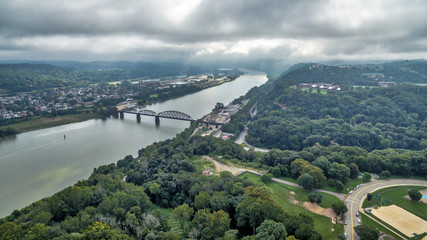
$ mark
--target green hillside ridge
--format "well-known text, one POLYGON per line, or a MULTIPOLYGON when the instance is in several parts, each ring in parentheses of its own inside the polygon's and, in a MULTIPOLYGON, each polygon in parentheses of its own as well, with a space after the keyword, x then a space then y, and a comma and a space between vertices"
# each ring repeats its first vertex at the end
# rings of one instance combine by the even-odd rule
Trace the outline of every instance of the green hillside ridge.
POLYGON ((118 81, 143 77, 148 78, 155 78, 189 74, 190 75, 199 74, 212 71, 212 69, 198 66, 188 66, 176 63, 152 63, 148 62, 128 63, 107 63, 103 64, 75 62, 53 62, 49 64, 35 63, 5 64, 0 64, 0 93, 17 92, 24 92, 38 90, 45 90, 50 88, 86 86, 93 83, 104 83, 118 81), (60 66, 55 66, 50 64, 57 64, 60 66))
MULTIPOLYGON (((366 67, 356 66, 356 70, 334 66, 312 64, 298 65, 295 70, 289 71, 278 79, 273 81, 248 93, 251 100, 249 105, 257 103, 257 114, 248 126, 249 133, 245 140, 250 144, 257 147, 286 149, 299 151, 316 143, 326 146, 333 142, 340 145, 361 147, 369 151, 376 149, 398 148, 420 150, 427 147, 427 87, 404 84, 393 85, 386 88, 379 87, 371 88, 352 88, 361 76, 354 73, 362 73, 366 67), (299 83, 323 83, 339 84, 341 91, 327 91, 327 94, 317 94, 325 89, 303 89, 299 88, 299 83)), ((233 116, 229 126, 224 127, 226 131, 238 134, 249 119, 248 108, 233 116)), ((376 64, 369 68, 379 68, 376 64)))

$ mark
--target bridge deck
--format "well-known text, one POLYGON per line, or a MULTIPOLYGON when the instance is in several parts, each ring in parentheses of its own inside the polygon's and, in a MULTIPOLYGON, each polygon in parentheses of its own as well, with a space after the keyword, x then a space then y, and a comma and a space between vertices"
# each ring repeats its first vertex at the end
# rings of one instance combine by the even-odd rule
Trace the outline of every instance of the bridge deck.
MULTIPOLYGON (((145 109, 143 110, 137 110, 131 109, 133 110, 117 111, 119 112, 138 115, 150 116, 158 118, 163 118, 179 120, 188 121, 193 122, 198 120, 195 120, 189 115, 185 113, 177 111, 169 110, 171 111, 165 111, 158 113, 154 111, 145 109)), ((225 123, 202 121, 204 120, 198 122, 205 124, 218 125, 224 125, 225 123)))

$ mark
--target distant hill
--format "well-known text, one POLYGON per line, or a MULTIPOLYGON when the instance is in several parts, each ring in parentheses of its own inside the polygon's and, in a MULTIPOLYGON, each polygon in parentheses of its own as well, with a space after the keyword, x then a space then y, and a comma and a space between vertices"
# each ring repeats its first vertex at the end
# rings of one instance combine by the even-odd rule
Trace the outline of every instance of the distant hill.
POLYGON ((143 77, 146 78, 155 78, 182 75, 194 75, 213 71, 210 68, 197 66, 189 66, 182 64, 176 63, 124 62, 87 62, 59 61, 55 61, 47 63, 38 62, 28 63, 4 64, 0 64, 0 94, 11 92, 19 92, 37 90, 42 90, 48 88, 71 86, 80 86, 92 83, 98 83, 124 80, 143 77))
POLYGON ((25 63, 21 64, 0 64, 0 89, 4 92, 16 92, 36 90, 55 87, 66 86, 71 85, 69 77, 70 71, 62 68, 46 64, 30 64, 25 63))
POLYGON ((382 81, 388 82, 405 83, 427 83, 427 61, 423 60, 413 60, 411 61, 399 61, 380 64, 350 65, 329 65, 314 63, 298 64, 293 66, 288 70, 282 74, 278 82, 283 81, 295 83, 330 83, 347 86, 357 85, 368 86, 378 86, 378 83, 382 81))

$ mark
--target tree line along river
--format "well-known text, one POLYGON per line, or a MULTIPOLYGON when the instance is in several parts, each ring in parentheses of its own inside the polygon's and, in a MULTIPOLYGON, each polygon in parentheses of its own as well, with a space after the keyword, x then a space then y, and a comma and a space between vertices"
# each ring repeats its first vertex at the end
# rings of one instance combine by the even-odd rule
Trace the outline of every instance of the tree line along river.
MULTIPOLYGON (((97 119, 23 133, 11 138, 0 138, 0 218, 8 215, 15 209, 20 209, 35 201, 51 195, 60 190, 88 177, 95 167, 106 164, 114 163, 128 155, 136 156, 139 149, 155 142, 171 138, 189 126, 189 122, 161 118, 160 126, 156 127, 154 117, 142 116, 141 122, 137 123, 135 114, 126 114, 124 119, 109 118, 104 120, 97 119)), ((244 94, 253 87, 261 85, 267 81, 265 73, 248 70, 243 70, 245 74, 230 82, 178 98, 146 107, 156 112, 171 110, 181 111, 188 114, 194 119, 198 119, 210 112, 217 102, 229 103, 234 99, 244 94)))

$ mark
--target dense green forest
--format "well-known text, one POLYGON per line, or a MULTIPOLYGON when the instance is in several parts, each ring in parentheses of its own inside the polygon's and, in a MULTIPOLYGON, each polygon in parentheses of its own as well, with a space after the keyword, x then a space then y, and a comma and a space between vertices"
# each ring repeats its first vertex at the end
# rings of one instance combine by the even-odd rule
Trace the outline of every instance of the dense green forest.
POLYGON ((190 136, 195 125, 173 139, 153 144, 140 150, 136 159, 129 155, 115 164, 101 166, 95 169, 90 177, 52 196, 39 201, 0 220, 0 239, 163 239, 234 239, 246 237, 246 239, 262 239, 266 226, 275 226, 283 230, 282 235, 294 236, 298 239, 322 239, 321 235, 315 231, 311 217, 303 214, 293 215, 272 200, 270 189, 263 184, 255 184, 243 178, 234 177, 229 172, 223 172, 218 176, 203 176, 199 173, 203 170, 197 161, 204 155, 223 156, 227 159, 233 159, 269 171, 276 177, 290 176, 301 181, 308 178, 309 184, 301 183, 305 188, 321 187, 327 184, 340 191, 348 180, 356 177, 362 171, 366 171, 380 173, 386 171, 396 174, 427 176, 427 150, 418 151, 393 149, 368 151, 358 147, 349 147, 332 144, 328 146, 315 145, 301 151, 273 150, 268 153, 256 153, 252 149, 248 151, 230 141, 225 141, 212 137, 190 136), (170 224, 171 215, 179 222, 173 229, 170 224))
POLYGON ((262 224, 278 224, 285 230, 284 234, 313 239, 321 239, 320 235, 313 230, 313 221, 306 215, 290 216, 272 200, 270 191, 263 185, 255 185, 249 181, 235 177, 226 171, 219 176, 202 176, 191 160, 200 155, 211 153, 222 153, 247 159, 256 158, 233 143, 213 138, 194 137, 188 140, 191 130, 187 130, 174 139, 155 144, 139 151, 139 157, 135 159, 130 155, 114 164, 98 167, 89 178, 52 196, 35 203, 0 220, 0 238, 5 239, 31 239, 35 238, 78 239, 178 239, 182 237, 196 239, 216 239, 222 237, 226 239, 234 239, 238 236, 252 235, 262 232, 258 227, 262 224), (172 232, 165 217, 159 207, 174 209, 172 214, 179 220, 181 230, 172 232))
MULTIPOLYGON (((248 96, 251 100, 248 107, 233 117, 231 123, 224 130, 238 134, 250 118, 248 111, 250 106, 257 102, 257 114, 248 126, 249 133, 245 140, 254 146, 284 149, 300 151, 317 143, 327 147, 332 141, 340 145, 361 147, 369 151, 376 149, 399 148, 417 150, 425 149, 427 145, 427 87, 405 84, 400 84, 388 87, 358 88, 354 89, 344 87, 343 91, 329 91, 322 93, 317 89, 303 89, 294 85, 299 82, 308 82, 303 74, 300 78, 295 78, 296 73, 291 71, 280 78, 250 92, 248 96)), ((293 71, 302 71, 300 67, 293 71)), ((318 77, 317 70, 313 77, 318 77)), ((324 71, 331 71, 325 67, 324 71)), ((307 65, 302 65, 303 70, 307 65)))
POLYGON ((78 63, 68 65, 64 63, 60 67, 48 64, 43 64, 37 63, 31 64, 27 63, 15 64, 0 64, 0 93, 15 92, 20 92, 38 90, 44 90, 49 88, 64 87, 70 87, 85 86, 92 83, 103 83, 143 77, 146 78, 153 78, 182 75, 191 75, 204 73, 210 70, 206 68, 197 66, 189 66, 181 64, 171 63, 159 63, 139 62, 130 64, 92 64, 88 63, 89 67, 85 68, 83 63, 78 63), (98 69, 92 69, 96 67, 101 67, 98 69))

